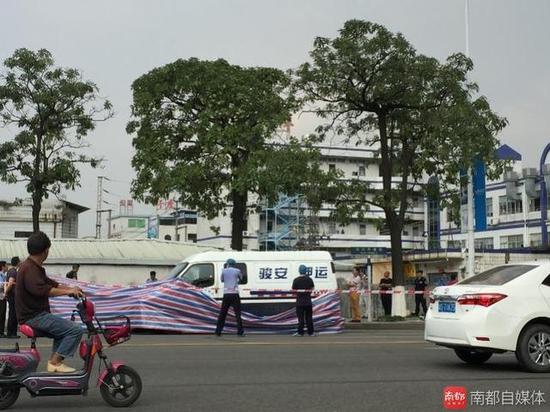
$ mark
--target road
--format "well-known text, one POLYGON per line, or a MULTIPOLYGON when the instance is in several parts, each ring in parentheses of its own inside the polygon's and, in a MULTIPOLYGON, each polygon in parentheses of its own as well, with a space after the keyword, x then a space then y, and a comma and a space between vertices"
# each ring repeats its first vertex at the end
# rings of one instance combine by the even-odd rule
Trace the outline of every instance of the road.
MULTIPOLYGON (((529 408, 517 406, 503 407, 485 406, 481 407, 469 406, 466 410, 546 410, 550 404, 550 376, 524 373, 520 370, 513 354, 496 355, 484 366, 463 365, 450 350, 434 346, 423 341, 421 330, 362 330, 315 337, 264 336, 250 336, 239 338, 235 336, 137 335, 128 342, 110 350, 113 359, 122 359, 140 372, 144 385, 142 396, 131 410, 136 411, 352 411, 443 411, 443 388, 449 385, 465 386, 471 396, 472 392, 491 391, 509 392, 538 390, 544 393, 545 404, 529 408)), ((92 386, 88 397, 32 398, 24 391, 12 410, 25 411, 112 411, 102 400, 97 389, 92 386)), ((48 351, 47 341, 42 339, 40 346, 44 358, 48 351)))

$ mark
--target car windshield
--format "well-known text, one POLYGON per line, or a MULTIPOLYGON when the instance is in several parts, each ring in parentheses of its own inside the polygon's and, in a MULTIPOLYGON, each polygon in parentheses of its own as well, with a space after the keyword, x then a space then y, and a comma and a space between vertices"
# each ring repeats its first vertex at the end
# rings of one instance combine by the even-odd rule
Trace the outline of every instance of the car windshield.
POLYGON ((537 267, 533 265, 508 265, 504 266, 501 266, 490 269, 472 277, 466 279, 459 283, 462 285, 502 285, 537 267))
POLYGON ((186 261, 175 266, 170 272, 167 276, 167 278, 174 278, 181 274, 184 269, 188 266, 188 263, 186 261))

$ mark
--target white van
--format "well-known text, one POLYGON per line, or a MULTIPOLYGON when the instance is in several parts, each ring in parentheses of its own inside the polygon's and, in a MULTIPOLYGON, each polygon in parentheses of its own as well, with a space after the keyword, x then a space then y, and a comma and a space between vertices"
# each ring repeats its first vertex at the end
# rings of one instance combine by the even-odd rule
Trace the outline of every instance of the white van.
POLYGON ((281 312, 294 306, 295 298, 287 292, 291 290, 293 279, 299 275, 298 269, 301 264, 306 265, 317 290, 335 290, 337 287, 334 264, 330 253, 322 251, 279 251, 275 252, 247 251, 210 251, 189 256, 172 270, 169 277, 179 278, 197 287, 201 288, 215 299, 221 301, 223 297, 223 284, 221 280, 221 274, 227 260, 231 258, 237 262, 236 267, 240 269, 244 276, 239 288, 243 310, 260 315, 267 315, 281 312))

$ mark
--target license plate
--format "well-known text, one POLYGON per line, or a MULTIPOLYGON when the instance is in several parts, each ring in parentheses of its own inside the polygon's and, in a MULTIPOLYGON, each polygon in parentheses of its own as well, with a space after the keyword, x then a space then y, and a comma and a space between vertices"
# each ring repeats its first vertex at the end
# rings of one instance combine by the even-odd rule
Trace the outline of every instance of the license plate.
POLYGON ((450 313, 455 313, 456 309, 455 302, 439 302, 438 305, 438 310, 439 312, 450 313))

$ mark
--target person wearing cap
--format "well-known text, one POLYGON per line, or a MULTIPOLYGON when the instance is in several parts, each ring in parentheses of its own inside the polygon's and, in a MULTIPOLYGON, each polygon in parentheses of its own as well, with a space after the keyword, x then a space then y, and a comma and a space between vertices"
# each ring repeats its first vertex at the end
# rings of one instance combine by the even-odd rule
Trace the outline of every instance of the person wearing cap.
POLYGON ((241 271, 236 266, 236 261, 233 259, 228 259, 221 275, 221 281, 224 285, 224 294, 215 332, 216 336, 221 336, 224 327, 227 314, 230 306, 233 307, 237 323, 237 332, 238 336, 244 336, 244 330, 242 325, 241 310, 241 303, 239 295, 238 284, 243 278, 241 271))
POLYGON ((17 275, 19 267, 21 262, 19 256, 14 256, 11 260, 11 265, 7 272, 7 276, 5 290, 6 299, 8 304, 8 313, 7 336, 9 338, 18 338, 17 331, 17 321, 15 303, 15 288, 17 275))
POLYGON ((296 294, 296 311, 298 319, 298 330, 293 336, 304 336, 304 322, 307 326, 307 332, 309 336, 314 336, 313 311, 312 307, 311 292, 314 288, 314 283, 310 276, 311 268, 308 272, 308 267, 303 264, 299 266, 299 273, 300 275, 293 280, 292 290, 302 290, 296 294))

